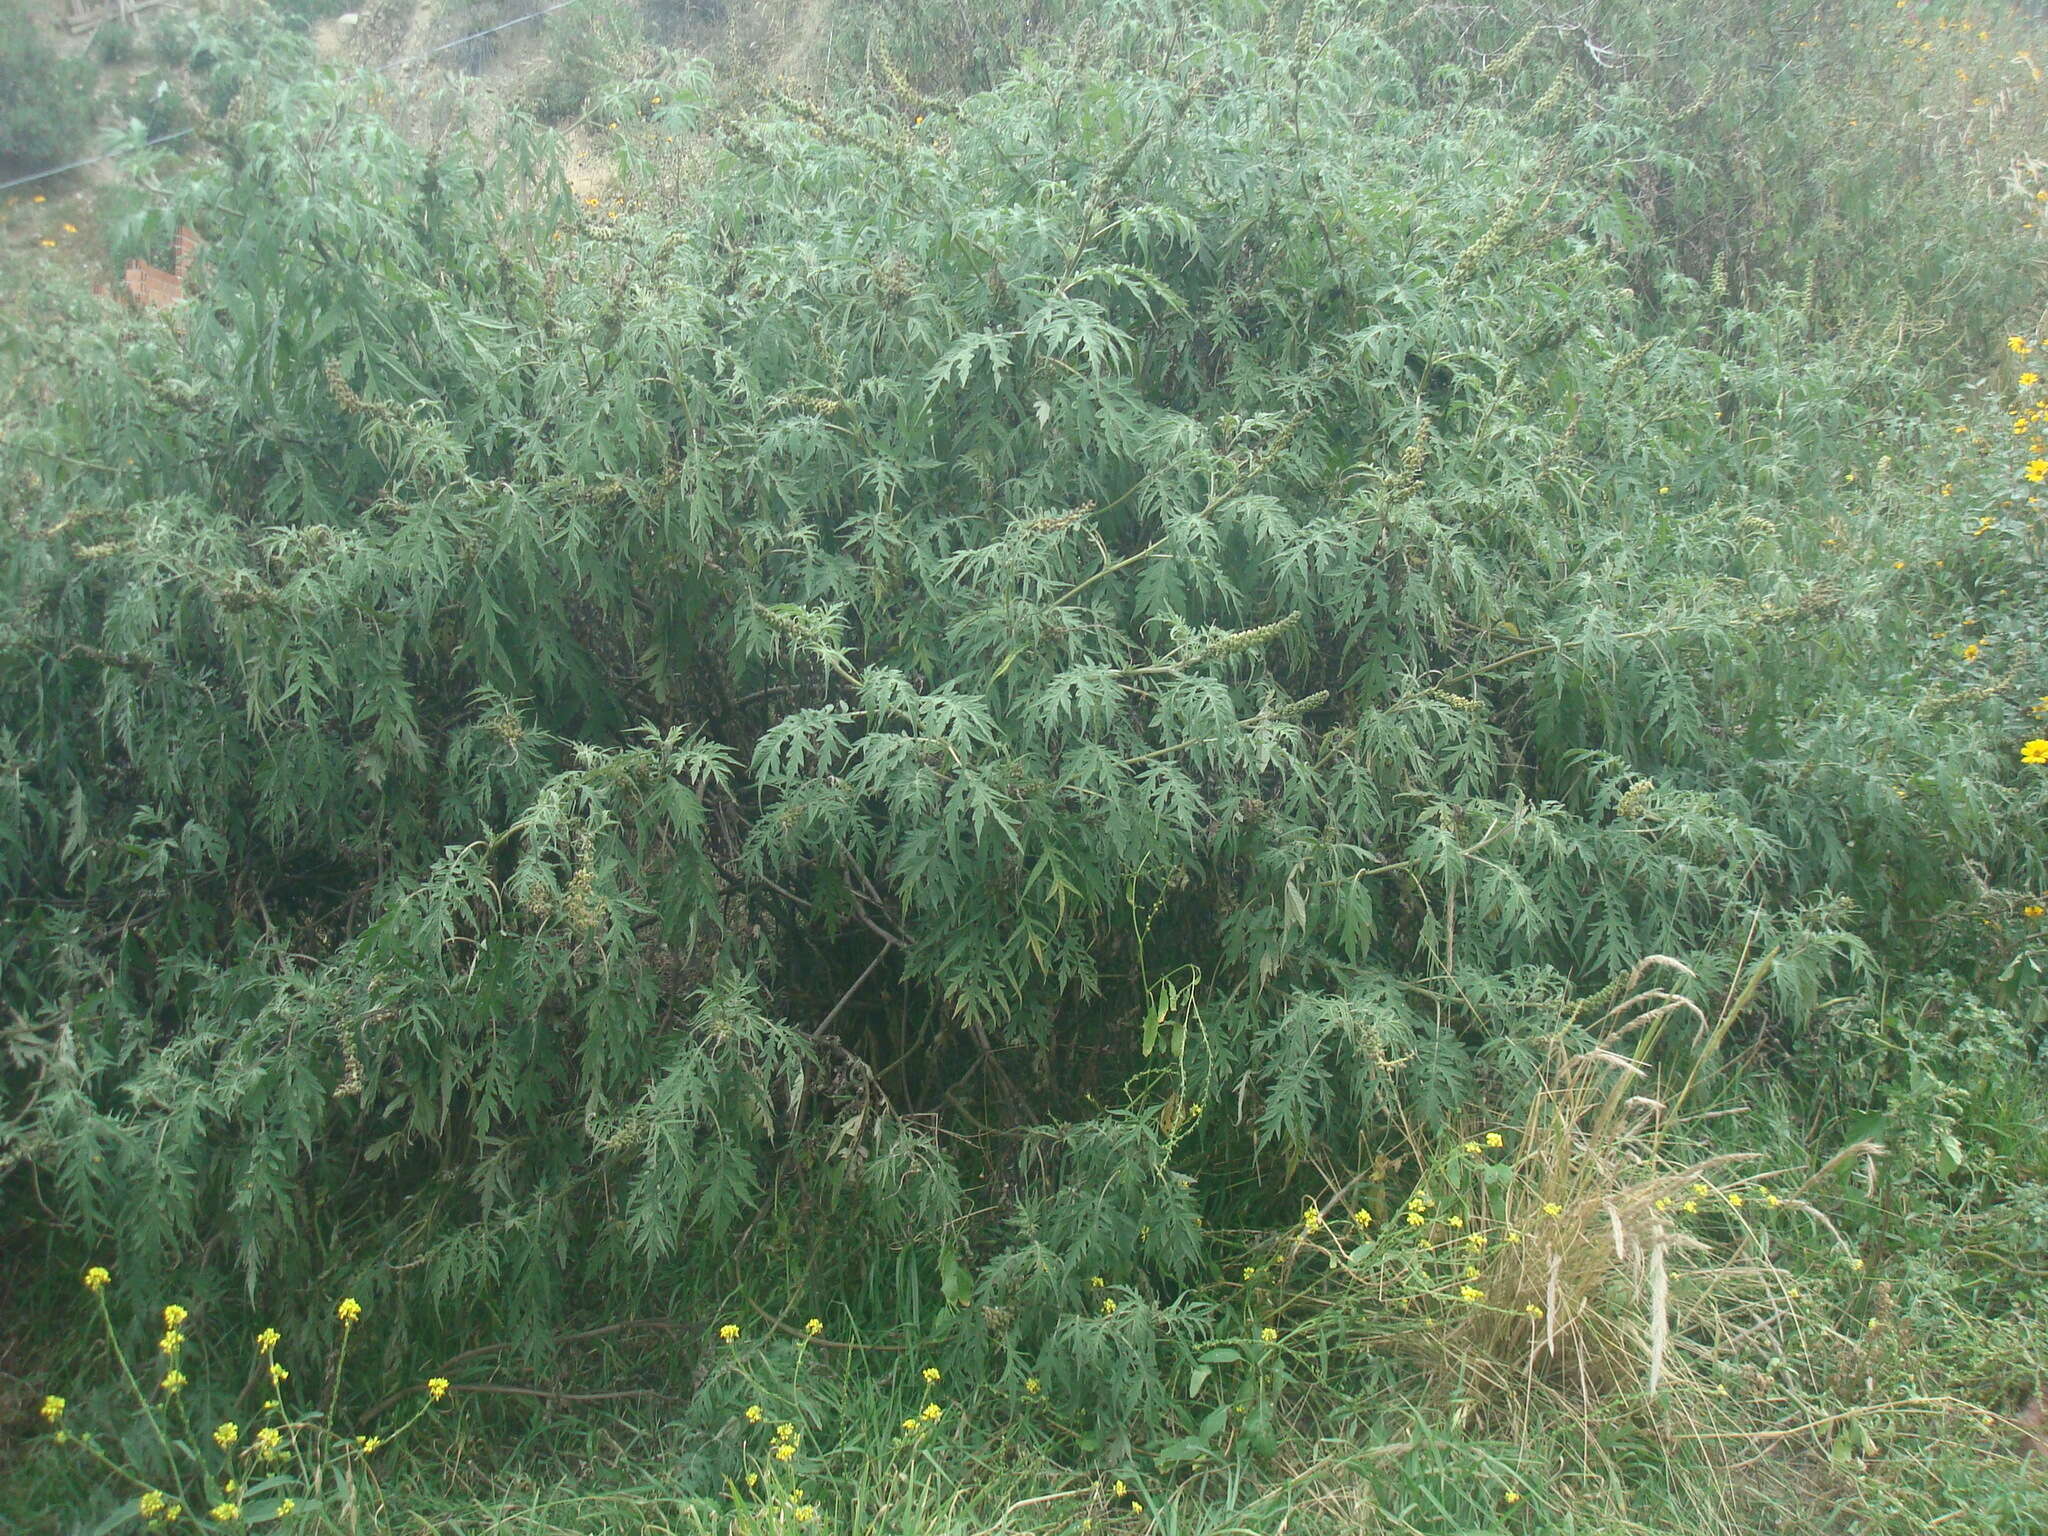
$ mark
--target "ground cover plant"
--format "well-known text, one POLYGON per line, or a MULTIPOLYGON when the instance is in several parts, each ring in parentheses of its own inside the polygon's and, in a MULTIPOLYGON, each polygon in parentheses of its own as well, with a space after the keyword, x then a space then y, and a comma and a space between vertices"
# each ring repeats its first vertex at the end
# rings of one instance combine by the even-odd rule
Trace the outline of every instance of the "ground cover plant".
POLYGON ((612 193, 571 193, 557 138, 475 84, 433 93, 321 70, 261 11, 204 21, 201 155, 141 166, 117 258, 200 233, 188 303, 140 316, 54 283, 16 288, 0 336, 0 581, 6 1265, 23 1307, 5 1513, 34 1529, 434 1522, 524 1529, 2041 1530, 2040 1412, 2048 755, 2041 281, 2034 23, 1917 6, 1479 13, 1461 7, 1128 5, 1003 16, 964 67, 917 9, 839 14, 820 81, 742 81, 653 49, 583 99, 617 165, 612 193))

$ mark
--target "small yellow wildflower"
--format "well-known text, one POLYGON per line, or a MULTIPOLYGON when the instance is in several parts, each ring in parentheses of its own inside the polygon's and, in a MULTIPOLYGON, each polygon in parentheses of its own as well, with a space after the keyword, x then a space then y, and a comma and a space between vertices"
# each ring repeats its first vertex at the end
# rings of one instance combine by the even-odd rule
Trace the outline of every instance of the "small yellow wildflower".
POLYGON ((240 1435, 239 1425, 231 1422, 224 1422, 217 1426, 212 1435, 215 1444, 222 1449, 229 1449, 238 1442, 240 1435))
POLYGON ((809 1523, 817 1518, 817 1510, 815 1506, 808 1504, 797 1504, 792 1510, 792 1517, 795 1522, 800 1524, 809 1523))
POLYGON ((777 1425, 775 1432, 775 1439, 780 1442, 794 1443, 800 1438, 796 1426, 790 1422, 782 1422, 777 1425))
POLYGON ((1419 1227, 1425 1224, 1425 1218, 1419 1211, 1409 1210, 1405 1217, 1406 1223, 1412 1227, 1419 1227))
POLYGON ((1745 1203, 1743 1196, 1732 1192, 1727 1195, 1727 1202, 1731 1208, 1741 1208, 1745 1203))
POLYGON ((62 1421, 67 1404, 67 1399, 56 1395, 46 1395, 39 1410, 42 1418, 48 1423, 54 1425, 62 1421))
POLYGON ((289 1370, 273 1360, 268 1367, 268 1374, 273 1385, 280 1385, 289 1378, 290 1374, 289 1370))
POLYGON ((797 1453, 797 1448, 795 1444, 790 1442, 783 1442, 775 1446, 773 1453, 775 1459, 786 1462, 792 1459, 797 1453))
POLYGON ((361 1453, 365 1456, 372 1454, 379 1449, 385 1443, 382 1437, 373 1435, 365 1437, 357 1436, 357 1443, 361 1453))
POLYGON ((761 1423, 765 1416, 764 1411, 759 1404, 751 1404, 744 1411, 744 1418, 751 1423, 761 1423))
POLYGON ((2028 341, 2025 337, 2017 335, 2010 335, 2005 342, 2009 350, 2016 355, 2026 355, 2032 350, 2028 341))
POLYGON ((346 1327, 352 1326, 360 1318, 362 1311, 360 1304, 352 1297, 346 1297, 338 1304, 336 1310, 337 1319, 346 1327))
POLYGON ((1101 1275, 1091 1277, 1090 1284, 1092 1288, 1102 1288, 1106 1286, 1106 1280, 1101 1275))
POLYGON ((926 1423, 937 1423, 943 1418, 944 1410, 939 1404, 929 1402, 920 1410, 920 1416, 926 1423))
POLYGON ((2038 919, 2048 914, 2048 908, 2038 903, 2028 905, 2022 908, 2022 916, 2032 919, 2038 919))
POLYGON ((1981 653, 1981 646, 1975 642, 1965 646, 1962 651, 1962 659, 1968 662, 1975 661, 1981 653))
POLYGON ((280 1501, 277 1510, 278 1517, 286 1517, 293 1513, 296 1507, 296 1501, 288 1497, 280 1501))
POLYGON ((1128 1496, 1129 1490, 1127 1485, 1123 1479, 1119 1478, 1113 1484, 1114 1496, 1120 1499, 1128 1496))
POLYGON ((224 1501, 212 1507, 209 1511, 209 1516, 217 1522, 225 1524, 238 1522, 241 1517, 241 1506, 236 1503, 224 1501))
POLYGON ((159 1340, 159 1351, 167 1355, 174 1355, 182 1346, 186 1338, 180 1330, 172 1329, 165 1332, 159 1340))
POLYGON ((2025 478, 2031 483, 2041 483, 2048 478, 2048 459, 2038 457, 2029 461, 2025 469, 2025 478))
POLYGON ((145 1520, 154 1520, 160 1516, 166 1505, 165 1496, 159 1491, 153 1489, 143 1492, 136 1503, 139 1516, 145 1520))
POLYGON ((941 1373, 939 1369, 933 1366, 926 1366, 921 1373, 922 1379, 929 1384, 935 1384, 941 1380, 941 1373))
POLYGON ((265 1328, 256 1337, 256 1345, 260 1352, 268 1353, 275 1349, 280 1340, 281 1336, 275 1328, 265 1328))
POLYGON ((900 1428, 905 1433, 913 1433, 919 1430, 921 1426, 916 1418, 907 1418, 901 1422, 900 1428))
POLYGON ((1493 1131, 1486 1134, 1484 1138, 1484 1145, 1490 1149, 1501 1149, 1504 1145, 1504 1138, 1501 1132, 1493 1131))
POLYGON ((110 1273, 104 1266, 94 1265, 86 1270, 82 1278, 83 1285, 91 1292, 99 1292, 110 1282, 110 1273))
POLYGON ((740 1337, 741 1331, 737 1324, 728 1323, 721 1326, 718 1330, 718 1337, 723 1341, 729 1343, 737 1341, 740 1337))
POLYGON ((1035 1377, 1028 1377, 1024 1384, 1024 1390, 1029 1395, 1038 1395, 1041 1391, 1041 1381, 1035 1377))
POLYGON ((1541 1319, 1546 1315, 1542 1306, 1533 1302, 1525 1305, 1524 1312, 1533 1319, 1541 1319))
POLYGON ((267 1459, 273 1459, 282 1454, 283 1433, 277 1428, 267 1426, 258 1430, 255 1437, 255 1448, 267 1459))
POLYGON ((1469 1155, 1478 1155, 1482 1150, 1480 1144, 1476 1141, 1468 1141, 1463 1143, 1462 1150, 1469 1155))
POLYGON ((1454 1215, 1444 1219, 1446 1225, 1455 1229, 1461 1229, 1464 1225, 1464 1218, 1458 1215, 1454 1215))
POLYGON ((189 1316, 188 1310, 181 1305, 173 1303, 164 1307, 162 1311, 163 1324, 166 1330, 177 1330, 189 1316))
POLYGON ((1304 1208, 1301 1219, 1305 1231, 1312 1235, 1322 1227, 1322 1219, 1320 1211, 1312 1206, 1304 1208))
POLYGON ((1468 1284, 1461 1287, 1459 1293, 1460 1299, 1468 1303, 1477 1303, 1485 1300, 1485 1293, 1480 1289, 1468 1284))
POLYGON ((1690 1215, 1697 1214, 1698 1210, 1698 1204, 1696 1200, 1688 1199, 1683 1204, 1681 1208, 1684 1213, 1690 1215))
POLYGON ((1279 1336, 1276 1328, 1268 1326, 1261 1329, 1260 1337, 1263 1342, 1270 1344, 1277 1343, 1279 1336))
POLYGON ((824 1325, 821 1319, 814 1317, 806 1321, 804 1328, 806 1335, 813 1337, 820 1335, 824 1330, 824 1325))
POLYGON ((1361 1231, 1369 1229, 1373 1222, 1373 1215, 1368 1211, 1362 1208, 1352 1212, 1351 1219, 1355 1226, 1361 1231))
POLYGON ((2039 765, 2048 764, 2048 738, 2037 738, 2025 742, 2021 749, 2021 762, 2031 765, 2039 765))
POLYGON ((188 1384, 188 1379, 182 1371, 174 1369, 164 1375, 160 1384, 163 1391, 169 1395, 176 1395, 182 1388, 188 1384))
POLYGON ((1849 1267, 1852 1271, 1861 1272, 1865 1267, 1865 1261, 1860 1257, 1854 1257, 1849 1260, 1849 1267))
POLYGON ((1555 1218, 1563 1214, 1563 1206, 1555 1201, 1545 1203, 1542 1207, 1543 1214, 1547 1217, 1555 1218))
POLYGON ((426 1389, 431 1401, 439 1402, 445 1398, 450 1388, 450 1383, 447 1378, 439 1377, 431 1377, 426 1384, 426 1389))
POLYGON ((1114 1299, 1106 1298, 1101 1302, 1101 1310, 1104 1315, 1113 1315, 1117 1309, 1117 1304, 1114 1299))
POLYGON ((1517 1490, 1510 1488, 1503 1494, 1503 1502, 1509 1505, 1517 1504, 1523 1496, 1517 1490))

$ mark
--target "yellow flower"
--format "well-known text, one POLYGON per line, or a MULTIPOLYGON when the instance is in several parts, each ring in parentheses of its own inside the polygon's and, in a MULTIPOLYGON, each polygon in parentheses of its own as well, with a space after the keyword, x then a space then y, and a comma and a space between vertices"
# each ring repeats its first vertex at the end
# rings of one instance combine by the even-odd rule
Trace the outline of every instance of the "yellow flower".
POLYGON ((2048 908, 2037 903, 2028 905, 2022 908, 2022 916, 2032 919, 2038 919, 2048 914, 2048 908))
POLYGON ((807 1336, 815 1337, 823 1332, 824 1325, 821 1319, 813 1317, 806 1322, 804 1329, 807 1336))
POLYGON ((54 239, 48 238, 42 238, 39 243, 42 247, 55 249, 57 243, 54 239))
POLYGON ((267 1426, 258 1430, 255 1437, 255 1447, 268 1459, 273 1458, 281 1453, 283 1437, 282 1432, 276 1428, 267 1426))
POLYGON ((1504 1493, 1503 1498, 1504 1503, 1511 1505, 1519 1502, 1523 1496, 1517 1490, 1510 1488, 1504 1493))
POLYGON ((1313 1234, 1322 1228, 1322 1220, 1320 1212, 1317 1208, 1311 1206, 1304 1208, 1301 1219, 1303 1227, 1308 1234, 1313 1234))
POLYGON ((718 1330, 718 1337, 723 1341, 729 1343, 737 1341, 740 1337, 741 1331, 737 1324, 728 1323, 721 1326, 718 1330))
POLYGON ((1476 1155, 1481 1152, 1481 1147, 1479 1143, 1475 1141, 1468 1141, 1462 1144, 1462 1150, 1468 1154, 1476 1155))
POLYGON ((260 1352, 268 1353, 275 1349, 280 1340, 280 1333, 274 1328, 265 1328, 256 1337, 256 1345, 260 1352))
POLYGON ((1504 1138, 1501 1132, 1496 1131, 1485 1134, 1484 1143, 1487 1148, 1498 1149, 1504 1147, 1504 1138))
POLYGON ((2021 373, 2018 380, 2019 384, 2024 387, 2030 387, 2039 382, 2039 377, 2038 373, 2030 371, 2021 373))
POLYGON ((1024 1384, 1024 1390, 1029 1395, 1038 1395, 1041 1391, 1041 1383, 1037 1377, 1028 1377, 1024 1384))
POLYGON ((792 1422, 783 1422, 778 1424, 774 1433, 776 1441, 794 1443, 799 1439, 798 1431, 792 1422))
POLYGON ((1974 642, 1965 646, 1962 651, 1962 659, 1968 662, 1976 660, 1981 652, 1981 647, 1974 642))
POLYGON ((426 1387, 430 1400, 438 1402, 444 1399, 450 1389, 450 1383, 447 1378, 437 1377, 427 1379, 426 1387))
POLYGON ((795 1522, 801 1524, 810 1522, 816 1519, 817 1513, 815 1506, 808 1504, 797 1504, 792 1511, 792 1517, 795 1522))
POLYGON ((1554 1218, 1560 1216, 1563 1211, 1562 1205, 1554 1201, 1545 1203, 1541 1209, 1545 1216, 1554 1218))
POLYGON ((241 1508, 239 1504, 224 1501, 212 1507, 209 1511, 209 1516, 218 1523, 235 1523, 241 1519, 241 1508))
POLYGON ((352 1326, 360 1318, 362 1311, 360 1304, 352 1297, 346 1297, 336 1307, 336 1317, 346 1326, 352 1326))
POLYGON ((273 1360, 268 1367, 268 1374, 273 1385, 280 1385, 289 1378, 290 1372, 284 1367, 273 1360))
POLYGON ((747 1406, 744 1412, 744 1418, 751 1423, 761 1423, 765 1417, 763 1409, 757 1404, 747 1406))
POLYGON ((2025 477, 2029 482, 2040 483, 2048 479, 2048 459, 2036 458, 2029 461, 2025 470, 2025 477))
POLYGON ((1091 1277, 1090 1284, 1092 1288, 1103 1288, 1106 1284, 1105 1278, 1098 1276, 1091 1277))
POLYGON ((1538 1304, 1532 1302, 1524 1306, 1524 1312, 1533 1319, 1542 1319, 1545 1315, 1544 1309, 1538 1304))
POLYGON ((1101 1310, 1104 1315, 1111 1315, 1115 1313, 1117 1309, 1117 1304, 1114 1299, 1105 1298, 1101 1304, 1101 1310))
POLYGON ((1362 1231, 1372 1226, 1373 1218, 1370 1212, 1362 1208, 1352 1213, 1351 1219, 1356 1226, 1362 1231))
POLYGON ((937 1367, 927 1366, 921 1372, 922 1379, 928 1384, 936 1384, 941 1378, 941 1372, 937 1367))
POLYGON ((785 1441, 775 1446, 773 1454, 777 1460, 786 1462, 792 1459, 797 1453, 796 1444, 785 1441))
POLYGON ((2016 335, 2012 335, 2007 338, 2006 344, 2009 350, 2016 355, 2025 355, 2031 351, 2030 345, 2026 338, 2016 335))
POLYGON ((1410 1210, 1405 1217, 1406 1223, 1412 1227, 1419 1227, 1425 1224, 1425 1217, 1418 1211, 1410 1210))
POLYGON ((1128 1495, 1129 1489, 1125 1481, 1119 1478, 1113 1483, 1113 1490, 1115 1497, 1122 1499, 1128 1495))
POLYGON ((1482 1233, 1473 1233, 1468 1236, 1467 1243, 1476 1251, 1483 1250, 1488 1244, 1488 1237, 1482 1233))
POLYGON ((373 1435, 367 1437, 357 1436, 357 1443, 362 1454, 366 1456, 374 1453, 385 1443, 382 1437, 373 1435))
POLYGON ((1485 1293, 1477 1287, 1467 1284, 1460 1288, 1459 1295, 1462 1300, 1468 1303, 1477 1303, 1485 1300, 1485 1293))
POLYGON ((224 1422, 217 1426, 212 1435, 215 1444, 223 1450, 233 1447, 238 1441, 240 1436, 239 1426, 233 1422, 224 1422))
POLYGON ((190 1315, 182 1305, 171 1304, 164 1307, 162 1311, 163 1324, 166 1330, 177 1330, 190 1315))
POLYGON ((1727 1194, 1727 1202, 1731 1208, 1741 1208, 1744 1204, 1744 1198, 1738 1193, 1731 1193, 1727 1194))
POLYGON ((1860 1257, 1854 1257, 1849 1260, 1849 1267, 1852 1271, 1861 1272, 1865 1267, 1865 1261, 1860 1257))
POLYGON ((142 1493, 137 1502, 138 1515, 145 1520, 153 1520, 160 1516, 166 1505, 164 1494, 154 1489, 142 1493))
POLYGON ((101 1291, 109 1282, 111 1277, 108 1270, 102 1266, 95 1265, 87 1269, 83 1275, 82 1282, 86 1289, 93 1292, 101 1291))
POLYGON ((161 1387, 166 1394, 175 1395, 189 1382, 183 1371, 172 1369, 162 1378, 161 1387))
POLYGON ((180 1330, 172 1329, 163 1334, 159 1341, 159 1350, 166 1355, 174 1355, 182 1346, 185 1341, 185 1337, 180 1330))
POLYGON ((277 1510, 277 1516, 282 1517, 289 1516, 296 1509, 296 1501, 288 1497, 280 1501, 277 1510))
POLYGON ((1272 1326, 1262 1328, 1260 1336, 1262 1341, 1269 1344, 1277 1343, 1279 1336, 1277 1330, 1272 1326))
POLYGON ((944 1412, 943 1408, 935 1403, 927 1403, 920 1412, 920 1418, 929 1423, 935 1423, 941 1420, 944 1412))
POLYGON ((53 1425, 62 1421, 68 1400, 60 1396, 46 1395, 40 1408, 40 1415, 48 1423, 53 1425))
POLYGON ((2021 762, 2031 765, 2039 765, 2048 764, 2048 738, 2035 738, 2024 743, 2021 749, 2021 762))
POLYGON ((1698 1205, 1696 1200, 1687 1199, 1683 1204, 1681 1208, 1684 1213, 1689 1215, 1698 1213, 1698 1205))
POLYGON ((1464 1218, 1458 1215, 1454 1215, 1444 1219, 1447 1225, 1455 1229, 1461 1229, 1464 1225, 1464 1218))

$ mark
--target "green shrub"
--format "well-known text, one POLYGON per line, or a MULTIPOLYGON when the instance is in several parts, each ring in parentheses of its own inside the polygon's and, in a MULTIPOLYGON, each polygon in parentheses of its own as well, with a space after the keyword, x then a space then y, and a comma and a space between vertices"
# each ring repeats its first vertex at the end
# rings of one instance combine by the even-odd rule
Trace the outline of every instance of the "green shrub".
POLYGON ((0 0, 0 167, 21 172, 69 160, 82 154, 95 117, 95 73, 90 62, 81 58, 66 59, 55 52, 22 0, 0 0))
POLYGON ((139 37, 134 24, 120 20, 103 23, 93 34, 91 42, 92 55, 103 65, 114 66, 126 63, 135 57, 139 47, 139 37))

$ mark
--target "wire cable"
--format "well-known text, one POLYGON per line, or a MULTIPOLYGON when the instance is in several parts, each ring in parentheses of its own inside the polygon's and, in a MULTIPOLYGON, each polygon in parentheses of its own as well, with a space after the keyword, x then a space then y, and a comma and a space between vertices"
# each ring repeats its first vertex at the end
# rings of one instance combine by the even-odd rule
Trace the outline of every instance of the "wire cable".
MULTIPOLYGON (((0 193, 115 158, 139 148, 153 148, 193 134, 197 129, 186 128, 147 140, 141 146, 126 146, 0 182, 0 193)), ((387 70, 396 70, 425 60, 445 51, 548 15, 580 2, 577 0, 558 0, 554 4, 484 29, 442 43, 415 55, 394 58, 382 67, 387 70)))

